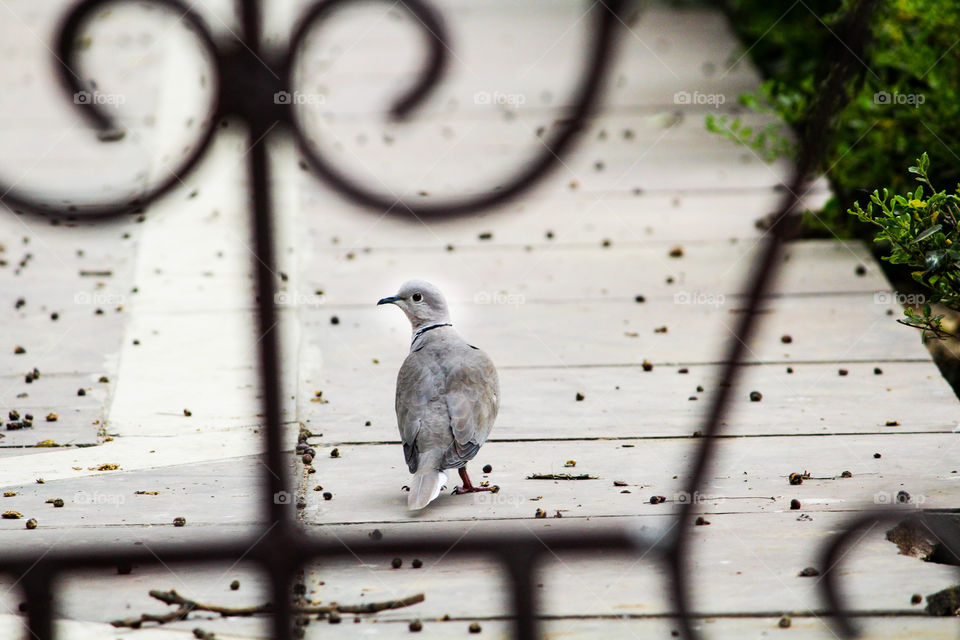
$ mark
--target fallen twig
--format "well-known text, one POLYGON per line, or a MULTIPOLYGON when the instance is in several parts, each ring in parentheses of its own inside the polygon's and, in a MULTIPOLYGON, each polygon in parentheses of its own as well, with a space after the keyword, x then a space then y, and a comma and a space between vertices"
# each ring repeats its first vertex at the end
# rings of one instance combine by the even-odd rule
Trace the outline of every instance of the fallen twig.
MULTIPOLYGON (((271 603, 246 607, 226 607, 217 605, 200 603, 183 597, 174 590, 167 591, 151 590, 148 595, 169 605, 174 605, 178 607, 175 611, 160 615, 144 613, 139 618, 129 618, 111 621, 111 626, 118 627, 140 628, 144 622, 154 622, 162 624, 186 619, 192 611, 205 611, 219 614, 224 617, 235 616, 245 617, 260 614, 273 614, 273 607, 271 603)), ((362 613, 375 613, 380 611, 401 608, 422 602, 426 597, 421 593, 401 599, 367 603, 359 605, 344 605, 333 603, 326 605, 304 606, 292 606, 291 611, 295 614, 362 613)))
POLYGON ((527 479, 540 480, 583 480, 598 479, 598 477, 585 474, 571 475, 573 474, 532 474, 526 477, 527 479))

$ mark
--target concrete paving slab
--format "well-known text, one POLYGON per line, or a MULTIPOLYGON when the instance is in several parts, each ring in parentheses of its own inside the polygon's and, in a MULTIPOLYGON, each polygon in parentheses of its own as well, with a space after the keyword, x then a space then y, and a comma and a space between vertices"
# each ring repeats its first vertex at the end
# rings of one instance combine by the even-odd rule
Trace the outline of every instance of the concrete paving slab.
MULTIPOLYGON (((820 435, 842 433, 897 433, 923 431, 950 433, 956 428, 957 413, 951 403, 955 395, 947 386, 930 384, 939 374, 923 362, 884 362, 877 376, 874 363, 756 365, 744 368, 724 428, 723 435, 820 435), (935 399, 933 406, 921 413, 901 410, 922 394, 935 399), (762 401, 753 403, 748 395, 755 390, 761 391, 762 401)), ((500 370, 501 387, 523 392, 504 396, 491 441, 686 436, 700 428, 706 408, 721 381, 719 365, 659 366, 648 372, 641 367, 515 368, 500 370)), ((298 416, 323 444, 399 441, 394 406, 395 371, 386 365, 333 372, 329 367, 312 370, 305 362, 306 374, 299 391, 298 416), (324 404, 310 401, 317 389, 323 390, 324 404)))

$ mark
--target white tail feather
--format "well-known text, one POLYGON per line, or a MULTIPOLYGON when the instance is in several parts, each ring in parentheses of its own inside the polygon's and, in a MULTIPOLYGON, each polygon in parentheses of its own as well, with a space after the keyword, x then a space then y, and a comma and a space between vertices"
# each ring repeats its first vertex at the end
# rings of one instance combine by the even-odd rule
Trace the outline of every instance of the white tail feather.
POLYGON ((408 497, 408 509, 414 510, 421 509, 436 498, 447 481, 447 475, 442 471, 432 469, 417 473, 413 476, 408 497))

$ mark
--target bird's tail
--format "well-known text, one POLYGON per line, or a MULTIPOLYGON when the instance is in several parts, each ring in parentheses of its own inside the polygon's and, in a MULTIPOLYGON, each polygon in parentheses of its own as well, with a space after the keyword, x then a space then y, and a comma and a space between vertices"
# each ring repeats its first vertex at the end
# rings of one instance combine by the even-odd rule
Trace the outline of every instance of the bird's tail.
POLYGON ((413 510, 421 509, 428 504, 438 496, 442 488, 447 482, 447 475, 442 471, 434 469, 425 469, 417 472, 413 477, 408 496, 408 509, 413 510))

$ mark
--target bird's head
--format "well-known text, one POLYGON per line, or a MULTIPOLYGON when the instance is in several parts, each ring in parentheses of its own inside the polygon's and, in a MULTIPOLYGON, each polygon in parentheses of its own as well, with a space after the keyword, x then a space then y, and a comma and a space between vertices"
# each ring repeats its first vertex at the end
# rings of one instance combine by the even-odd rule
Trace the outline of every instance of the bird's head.
POLYGON ((415 330, 427 325, 450 322, 450 316, 444 296, 437 287, 426 281, 414 279, 404 283, 396 295, 383 298, 378 301, 377 305, 393 304, 403 310, 415 330))

